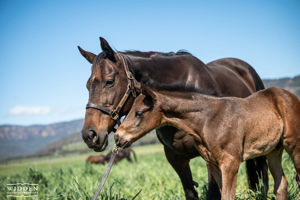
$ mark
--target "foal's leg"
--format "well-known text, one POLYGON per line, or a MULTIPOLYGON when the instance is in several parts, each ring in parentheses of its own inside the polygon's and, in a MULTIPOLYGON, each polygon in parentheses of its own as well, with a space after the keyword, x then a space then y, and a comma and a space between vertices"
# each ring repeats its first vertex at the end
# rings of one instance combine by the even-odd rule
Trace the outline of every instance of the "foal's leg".
POLYGON ((164 146, 165 154, 169 162, 175 170, 179 176, 181 180, 185 193, 186 199, 189 200, 198 200, 198 195, 195 189, 194 188, 194 184, 190 168, 189 163, 190 160, 185 157, 174 153, 174 151, 170 150, 168 147, 164 146))
MULTIPOLYGON (((298 184, 299 188, 300 186, 300 141, 299 141, 298 141, 295 148, 294 149, 294 150, 290 155, 293 161, 296 171, 297 175, 296 176, 296 180, 298 184)), ((298 139, 300 140, 300 138, 298 139)))
POLYGON ((269 168, 274 179, 274 193, 276 196, 277 200, 287 200, 288 198, 288 182, 283 172, 282 166, 281 164, 281 160, 283 149, 282 147, 281 149, 272 151, 272 152, 267 155, 268 165, 269 163, 269 168))
POLYGON ((235 198, 235 193, 237 181, 238 172, 240 164, 241 163, 233 158, 229 158, 227 159, 225 158, 223 162, 220 166, 221 171, 222 175, 222 187, 221 192, 222 200, 234 200, 235 198))
MULTIPOLYGON (((298 184, 299 188, 300 186, 300 137, 298 137, 293 139, 288 142, 284 142, 284 146, 286 150, 290 156, 294 164, 294 166, 296 170, 297 175, 296 176, 296 180, 298 184)), ((300 132, 299 133, 300 135, 300 132)))

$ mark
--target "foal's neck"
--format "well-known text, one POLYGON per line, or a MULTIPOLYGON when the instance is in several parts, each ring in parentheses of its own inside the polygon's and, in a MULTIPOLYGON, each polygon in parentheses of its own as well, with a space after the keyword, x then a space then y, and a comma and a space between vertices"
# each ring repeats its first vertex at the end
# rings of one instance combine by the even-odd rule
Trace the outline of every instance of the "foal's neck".
POLYGON ((202 128, 204 125, 207 116, 208 116, 215 112, 215 108, 218 102, 218 98, 205 95, 197 93, 177 93, 173 92, 172 95, 165 95, 168 93, 162 93, 161 100, 161 110, 163 111, 163 115, 164 123, 174 126, 193 136, 197 139, 202 141, 201 138, 202 128), (179 94, 185 94, 185 98, 180 97, 179 94))
POLYGON ((176 96, 171 97, 166 95, 165 98, 162 102, 163 118, 166 124, 171 125, 177 128, 190 135, 194 138, 196 147, 202 157, 209 162, 211 153, 207 150, 206 140, 204 136, 203 128, 208 117, 216 112, 218 103, 220 102, 218 98, 206 95, 196 93, 196 94, 187 93, 185 99, 181 98, 176 98, 176 96))
POLYGON ((165 96, 162 101, 164 105, 166 111, 171 111, 175 113, 187 114, 195 112, 199 113, 197 114, 205 113, 209 112, 211 105, 209 104, 212 104, 218 101, 218 98, 213 96, 208 95, 194 92, 190 92, 186 93, 182 92, 162 92, 165 96), (168 95, 171 94, 173 95, 168 95))

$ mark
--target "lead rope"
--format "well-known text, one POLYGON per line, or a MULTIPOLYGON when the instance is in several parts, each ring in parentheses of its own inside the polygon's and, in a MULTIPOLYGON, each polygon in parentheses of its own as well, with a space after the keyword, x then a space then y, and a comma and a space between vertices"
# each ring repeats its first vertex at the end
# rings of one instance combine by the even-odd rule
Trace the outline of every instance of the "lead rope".
POLYGON ((113 164, 116 156, 118 152, 118 148, 115 144, 113 151, 112 149, 112 155, 111 157, 108 165, 101 181, 98 188, 93 197, 92 200, 96 200, 99 194, 102 189, 107 178, 109 174, 113 164))

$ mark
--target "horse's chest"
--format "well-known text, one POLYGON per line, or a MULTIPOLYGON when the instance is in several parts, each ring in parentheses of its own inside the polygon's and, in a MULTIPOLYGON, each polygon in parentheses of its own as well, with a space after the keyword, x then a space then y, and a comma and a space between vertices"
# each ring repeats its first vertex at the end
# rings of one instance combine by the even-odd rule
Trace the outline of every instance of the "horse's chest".
POLYGON ((179 154, 183 154, 188 155, 194 157, 198 155, 199 155, 198 152, 195 147, 194 138, 191 136, 187 134, 182 131, 179 131, 177 128, 169 126, 163 126, 156 130, 157 135, 159 139, 165 146, 179 154))

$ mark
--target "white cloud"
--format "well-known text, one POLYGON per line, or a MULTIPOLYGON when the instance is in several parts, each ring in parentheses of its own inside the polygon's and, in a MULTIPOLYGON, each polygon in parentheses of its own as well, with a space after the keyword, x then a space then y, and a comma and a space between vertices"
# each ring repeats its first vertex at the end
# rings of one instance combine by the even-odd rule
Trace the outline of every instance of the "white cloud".
POLYGON ((10 110, 9 113, 11 115, 46 115, 50 113, 51 112, 51 108, 48 106, 16 106, 10 110))

